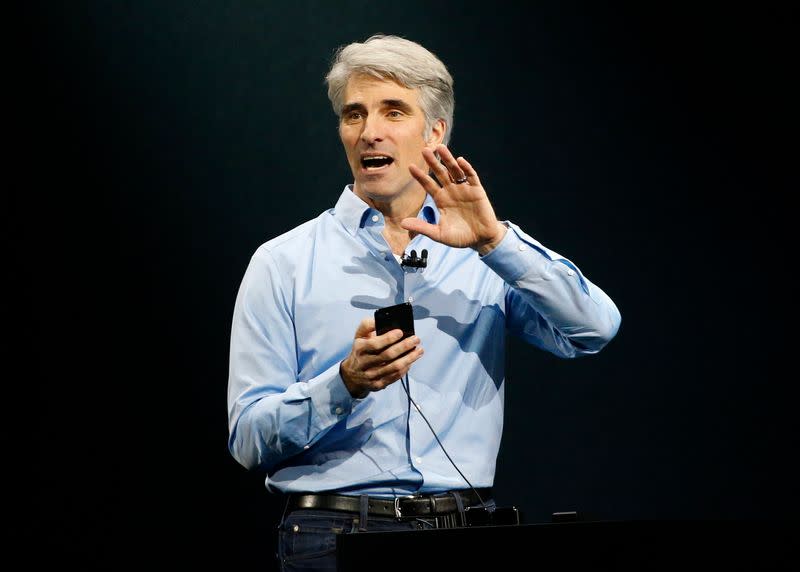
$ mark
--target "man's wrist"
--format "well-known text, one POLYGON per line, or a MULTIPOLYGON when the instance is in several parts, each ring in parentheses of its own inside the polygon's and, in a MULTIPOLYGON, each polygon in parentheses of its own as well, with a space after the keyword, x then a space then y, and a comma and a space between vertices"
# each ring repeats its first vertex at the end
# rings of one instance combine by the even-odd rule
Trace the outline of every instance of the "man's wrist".
POLYGON ((350 382, 345 373, 344 363, 345 359, 340 363, 339 370, 339 374, 342 381, 345 387, 353 399, 362 399, 368 395, 369 391, 366 390, 362 391, 358 391, 358 388, 354 384, 350 382))
POLYGON ((485 242, 474 248, 480 256, 484 256, 488 254, 497 247, 503 239, 508 229, 506 225, 499 221, 497 223, 498 232, 496 236, 487 242, 485 242))

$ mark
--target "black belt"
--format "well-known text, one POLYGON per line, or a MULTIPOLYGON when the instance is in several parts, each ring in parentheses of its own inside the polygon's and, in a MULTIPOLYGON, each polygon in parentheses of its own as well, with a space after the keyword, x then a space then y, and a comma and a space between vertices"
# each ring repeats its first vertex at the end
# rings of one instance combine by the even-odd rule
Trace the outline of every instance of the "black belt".
MULTIPOLYGON (((433 494, 395 497, 390 499, 371 496, 367 498, 367 510, 369 515, 401 517, 412 516, 431 516, 458 512, 458 504, 452 491, 433 494)), ((293 494, 288 498, 287 510, 306 509, 331 510, 359 513, 361 506, 361 498, 357 495, 349 495, 326 493, 310 493, 306 494, 293 494)), ((492 499, 492 488, 477 489, 477 495, 472 489, 453 491, 458 493, 462 500, 464 507, 479 505, 492 499)))

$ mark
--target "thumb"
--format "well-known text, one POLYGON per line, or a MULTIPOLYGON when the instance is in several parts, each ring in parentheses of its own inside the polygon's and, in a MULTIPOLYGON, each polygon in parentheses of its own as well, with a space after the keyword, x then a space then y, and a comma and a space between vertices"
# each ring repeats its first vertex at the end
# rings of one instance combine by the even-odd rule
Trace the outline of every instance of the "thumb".
POLYGON ((439 242, 440 230, 440 226, 432 224, 416 218, 405 218, 400 222, 400 226, 405 229, 428 237, 437 242, 439 242))
POLYGON ((371 335, 375 330, 375 323, 374 318, 368 317, 363 319, 359 324, 355 333, 355 338, 366 338, 371 337, 371 335))

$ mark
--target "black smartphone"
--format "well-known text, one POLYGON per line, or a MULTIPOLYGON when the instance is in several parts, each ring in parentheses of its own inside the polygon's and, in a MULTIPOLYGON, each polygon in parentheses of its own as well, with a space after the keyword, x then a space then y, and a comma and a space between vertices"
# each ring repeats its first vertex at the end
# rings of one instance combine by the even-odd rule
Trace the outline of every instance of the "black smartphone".
POLYGON ((374 315, 377 335, 381 335, 394 329, 401 329, 403 332, 403 339, 414 335, 413 309, 409 302, 403 303, 375 310, 374 315))

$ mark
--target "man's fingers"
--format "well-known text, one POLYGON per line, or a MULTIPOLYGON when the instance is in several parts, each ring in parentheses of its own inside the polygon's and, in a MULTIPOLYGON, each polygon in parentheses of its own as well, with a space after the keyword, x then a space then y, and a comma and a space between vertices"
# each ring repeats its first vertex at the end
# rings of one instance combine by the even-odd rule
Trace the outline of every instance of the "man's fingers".
POLYGON ((369 391, 378 391, 397 381, 407 373, 414 362, 421 357, 424 351, 419 345, 420 341, 417 336, 411 336, 401 341, 402 335, 402 330, 393 330, 386 334, 368 339, 359 338, 354 341, 353 351, 354 363, 350 366, 351 375, 350 379, 356 379, 357 386, 369 391), (380 353, 369 350, 375 348, 377 343, 387 344, 380 353))
POLYGON ((467 178, 467 182, 471 185, 480 185, 480 181, 477 173, 470 163, 463 157, 459 157, 457 160, 458 165, 460 166, 464 173, 467 178))
POLYGON ((396 381, 403 377, 409 370, 411 365, 423 355, 424 351, 422 347, 417 347, 402 357, 395 360, 390 363, 376 369, 373 373, 373 379, 372 384, 377 385, 384 384, 383 386, 387 385, 396 381))
POLYGON ((402 339, 403 333, 402 329, 394 329, 381 335, 373 337, 364 341, 363 348, 364 352, 377 355, 384 351, 388 347, 402 339))
POLYGON ((440 192, 441 188, 434 179, 430 177, 427 173, 415 165, 409 165, 409 170, 412 175, 435 200, 437 196, 440 192))
POLYGON ((420 342, 420 339, 414 335, 390 346, 383 351, 378 357, 382 358, 386 362, 390 362, 395 360, 399 357, 418 346, 420 342))
POLYGON ((370 334, 375 331, 375 322, 373 317, 367 317, 362 319, 358 326, 354 336, 356 339, 361 338, 366 338, 370 337, 370 334))
POLYGON ((446 184, 451 178, 451 176, 447 169, 439 160, 433 151, 427 148, 423 148, 422 153, 428 165, 442 185, 446 184))
POLYGON ((448 176, 453 182, 457 182, 465 177, 466 175, 464 171, 458 163, 448 148, 444 145, 439 145, 437 149, 446 169, 448 176))
POLYGON ((417 218, 407 218, 400 221, 400 226, 405 229, 428 237, 435 241, 439 242, 440 229, 439 225, 435 225, 419 219, 417 218))

